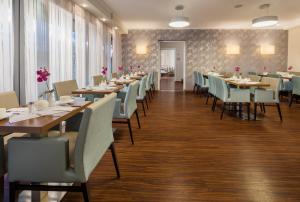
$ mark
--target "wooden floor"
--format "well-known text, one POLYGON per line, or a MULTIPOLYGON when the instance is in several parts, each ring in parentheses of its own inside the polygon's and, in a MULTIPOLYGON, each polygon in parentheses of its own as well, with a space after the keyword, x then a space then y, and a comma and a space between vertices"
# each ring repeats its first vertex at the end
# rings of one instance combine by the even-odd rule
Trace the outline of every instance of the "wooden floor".
MULTIPOLYGON (((243 121, 225 114, 223 121, 219 120, 220 112, 219 108, 213 113, 209 105, 205 105, 205 99, 190 94, 163 92, 157 94, 150 106, 147 117, 142 117, 142 130, 138 129, 135 123, 134 132, 136 143, 133 147, 129 139, 128 131, 125 126, 121 126, 121 131, 116 141, 116 145, 122 177, 118 180, 115 175, 110 153, 108 152, 91 177, 89 183, 91 201, 116 202, 182 202, 199 201, 224 202, 228 201, 257 202, 283 202, 300 201, 300 105, 294 105, 290 110, 286 104, 282 104, 284 123, 280 122, 274 107, 267 108, 266 116, 260 121, 243 121)), ((71 193, 65 198, 65 202, 76 202, 83 201, 81 194, 71 193)))
POLYGON ((183 89, 183 83, 181 82, 175 82, 175 77, 161 77, 160 84, 160 89, 163 91, 182 91, 183 89))

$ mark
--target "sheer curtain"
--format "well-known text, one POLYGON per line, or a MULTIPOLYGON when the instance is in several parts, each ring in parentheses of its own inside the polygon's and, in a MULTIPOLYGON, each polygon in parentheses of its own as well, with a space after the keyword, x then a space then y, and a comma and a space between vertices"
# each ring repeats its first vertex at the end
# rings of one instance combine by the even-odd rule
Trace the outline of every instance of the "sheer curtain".
POLYGON ((112 31, 111 28, 105 25, 104 27, 103 25, 103 50, 102 55, 103 53, 103 62, 104 66, 107 66, 109 70, 109 75, 111 74, 112 60, 113 48, 111 42, 112 35, 112 31))
POLYGON ((85 87, 86 85, 86 29, 85 12, 82 8, 76 5, 74 6, 75 20, 75 68, 75 77, 77 81, 79 87, 85 87))
POLYGON ((72 17, 72 3, 69 1, 53 0, 49 0, 49 69, 51 74, 50 79, 51 83, 59 81, 70 80, 73 78, 72 67, 72 26, 73 22, 72 17))
POLYGON ((36 79, 37 61, 37 0, 24 0, 24 59, 25 87, 25 91, 26 103, 37 100, 38 96, 37 83, 36 79))
POLYGON ((104 64, 103 63, 103 58, 102 54, 103 50, 103 34, 102 36, 103 30, 103 24, 97 19, 92 19, 89 23, 89 74, 90 82, 92 81, 92 77, 96 75, 99 75, 104 64))
POLYGON ((122 66, 122 53, 121 40, 121 36, 118 30, 114 30, 113 33, 113 57, 112 72, 116 72, 117 71, 117 67, 122 66))
POLYGON ((13 30, 12 9, 12 0, 0 0, 0 92, 13 90, 13 71, 14 73, 13 66, 13 30))
POLYGON ((174 70, 175 66, 176 52, 175 50, 171 49, 165 49, 161 50, 161 67, 163 68, 167 68, 168 71, 173 70, 174 70))

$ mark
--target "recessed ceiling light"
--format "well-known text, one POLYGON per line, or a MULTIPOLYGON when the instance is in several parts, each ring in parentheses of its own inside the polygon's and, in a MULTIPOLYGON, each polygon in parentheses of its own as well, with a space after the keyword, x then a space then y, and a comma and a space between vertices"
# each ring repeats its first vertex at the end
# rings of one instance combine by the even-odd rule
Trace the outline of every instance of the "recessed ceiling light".
POLYGON ((116 26, 113 28, 116 30, 120 29, 116 26))
POLYGON ((101 21, 106 22, 108 20, 105 18, 101 18, 101 21))
POLYGON ((233 7, 235 8, 239 8, 243 7, 243 4, 238 4, 233 7))
POLYGON ((89 6, 86 4, 82 4, 82 8, 83 7, 85 8, 89 6))

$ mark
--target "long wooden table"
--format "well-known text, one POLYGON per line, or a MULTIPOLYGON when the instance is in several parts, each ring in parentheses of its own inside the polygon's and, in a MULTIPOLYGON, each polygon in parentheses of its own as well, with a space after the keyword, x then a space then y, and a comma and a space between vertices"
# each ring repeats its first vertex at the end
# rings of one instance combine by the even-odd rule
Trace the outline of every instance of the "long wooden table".
POLYGON ((0 134, 15 133, 22 133, 41 134, 45 134, 52 128, 58 125, 62 122, 74 116, 79 113, 83 110, 89 105, 92 103, 90 102, 84 102, 82 105, 74 107, 74 110, 70 111, 63 111, 54 115, 44 116, 17 122, 13 123, 10 123, 8 119, 2 120, 0 122, 0 134))
POLYGON ((78 89, 74 91, 72 91, 72 94, 83 94, 87 95, 85 94, 99 95, 115 93, 119 92, 119 91, 124 88, 123 87, 122 85, 118 85, 114 88, 108 89, 85 89, 87 88, 83 89, 78 89))
POLYGON ((254 81, 249 82, 245 82, 245 83, 234 80, 225 80, 227 83, 235 86, 239 88, 243 88, 258 87, 258 88, 269 87, 270 85, 271 84, 267 84, 262 82, 252 82, 254 81))

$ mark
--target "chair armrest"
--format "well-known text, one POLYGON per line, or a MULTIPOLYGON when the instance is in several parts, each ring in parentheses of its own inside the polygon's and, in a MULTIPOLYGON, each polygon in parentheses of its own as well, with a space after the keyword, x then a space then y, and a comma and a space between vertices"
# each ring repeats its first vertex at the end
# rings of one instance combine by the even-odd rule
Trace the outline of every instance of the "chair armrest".
POLYGON ((69 167, 69 142, 67 138, 59 136, 61 137, 35 138, 13 138, 8 141, 8 164, 9 182, 18 181, 41 182, 58 182, 62 180, 66 171, 69 167))
POLYGON ((117 98, 115 101, 115 106, 113 115, 115 116, 119 116, 121 113, 121 103, 122 103, 121 99, 117 98))

